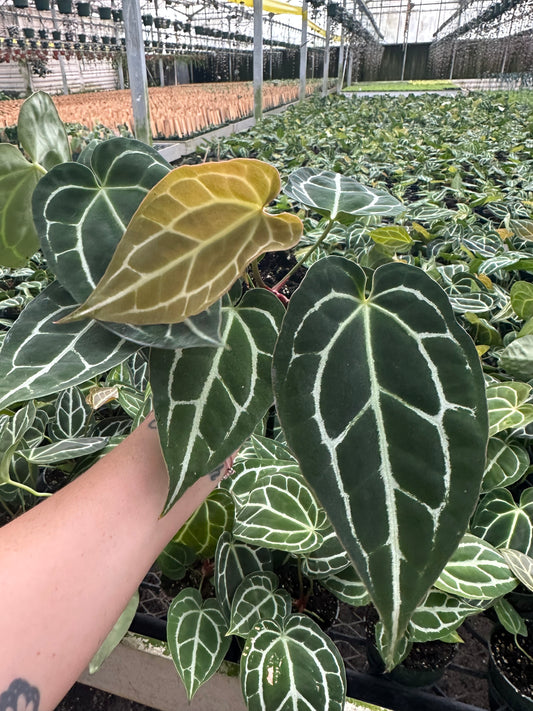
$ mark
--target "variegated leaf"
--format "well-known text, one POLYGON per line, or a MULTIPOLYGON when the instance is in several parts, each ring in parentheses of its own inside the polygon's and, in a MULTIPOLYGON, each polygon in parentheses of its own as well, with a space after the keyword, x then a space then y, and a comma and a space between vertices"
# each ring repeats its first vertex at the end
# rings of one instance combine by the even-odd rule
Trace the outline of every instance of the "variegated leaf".
POLYGON ((313 709, 340 711, 344 708, 346 683, 344 663, 337 649, 329 637, 309 618, 303 615, 296 614, 288 617, 283 624, 268 620, 257 626, 247 640, 241 659, 241 684, 248 711, 309 711, 313 709))
POLYGON ((531 554, 533 543, 533 488, 531 487, 522 492, 519 504, 515 502, 511 493, 506 489, 497 489, 490 492, 483 498, 474 515, 471 526, 471 532, 487 541, 497 548, 511 548, 527 554, 531 554))
POLYGON ((507 442, 498 437, 491 437, 488 442, 486 466, 482 484, 482 492, 486 493, 494 489, 502 487, 507 487, 523 478, 529 466, 529 456, 527 450, 517 442, 507 442))
POLYGON ((273 439, 255 434, 251 436, 251 444, 253 448, 255 456, 260 459, 271 458, 281 461, 290 461, 295 462, 296 460, 286 445, 273 439))
POLYGON ((2 266, 14 268, 24 265, 27 261, 37 250, 40 245, 31 214, 31 197, 37 184, 45 172, 43 168, 27 161, 20 150, 12 144, 2 143, 0 147, 0 262, 2 266))
POLYGON ((246 576, 252 573, 272 570, 272 563, 271 552, 265 548, 258 548, 236 540, 229 532, 225 532, 219 538, 215 554, 215 561, 214 584, 217 598, 229 623, 232 602, 235 591, 246 576))
POLYGON ((519 551, 508 549, 501 549, 500 552, 504 558, 512 572, 521 583, 530 590, 533 591, 533 558, 519 551))
POLYGON ((122 408, 132 419, 136 418, 138 413, 143 407, 145 400, 145 394, 132 387, 124 386, 118 386, 118 401, 122 408))
POLYGON ((119 617, 117 621, 94 656, 91 660, 88 669, 90 675, 96 673, 101 666, 120 642, 128 630, 136 613, 139 602, 139 592, 136 591, 119 617))
POLYGON ((117 338, 93 321, 80 324, 59 325, 55 322, 73 307, 73 299, 57 282, 53 282, 27 306, 9 331, 0 353, 0 409, 18 401, 41 397, 81 383, 107 370, 131 355, 137 349, 133 344, 117 338))
POLYGON ((34 163, 38 164, 48 171, 58 164, 71 160, 70 146, 66 130, 59 116, 52 98, 46 93, 39 91, 31 95, 22 105, 20 109, 17 126, 17 135, 19 142, 34 163))
POLYGON ((490 600, 501 596, 515 588, 518 583, 500 552, 488 543, 471 534, 466 534, 435 583, 435 587, 445 592, 474 600, 490 600))
POLYGON ((246 638, 255 625, 266 619, 283 622, 292 609, 292 598, 286 590, 279 589, 279 580, 277 575, 271 572, 253 573, 245 578, 235 592, 232 604, 230 624, 227 634, 232 634, 246 638))
POLYGON ((350 560, 337 535, 331 527, 322 532, 323 539, 321 546, 317 549, 307 554, 303 560, 302 570, 308 577, 315 578, 322 578, 332 576, 350 566, 350 560))
POLYGON ((60 393, 56 401, 56 416, 51 429, 54 436, 57 440, 70 439, 83 436, 85 433, 87 420, 90 409, 80 389, 76 387, 72 387, 65 390, 60 393))
POLYGON ((170 541, 157 558, 157 562, 163 575, 173 580, 181 580, 185 574, 187 569, 197 558, 196 554, 193 549, 179 542, 174 541, 170 541))
POLYGON ((21 441, 21 448, 30 448, 38 446, 42 441, 45 435, 50 418, 47 412, 43 409, 37 409, 33 421, 26 430, 21 441))
POLYGON ((237 307, 224 307, 222 338, 226 346, 221 349, 208 348, 179 350, 175 352, 152 349, 150 360, 151 381, 154 398, 154 406, 162 448, 168 466, 171 484, 165 511, 169 508, 183 490, 199 477, 207 473, 231 455, 252 432, 272 402, 271 371, 271 359, 284 309, 276 297, 265 290, 248 291, 237 307))
POLYGON ((494 609, 501 625, 511 634, 516 636, 517 635, 527 636, 528 632, 526 623, 520 615, 505 598, 499 598, 494 604, 494 609))
POLYGON ((238 539, 251 544, 291 552, 303 554, 319 548, 323 541, 321 530, 327 526, 326 514, 319 505, 303 479, 299 476, 276 473, 262 478, 260 486, 251 491, 244 505, 237 509, 233 534, 238 539))
POLYGON ((36 405, 31 401, 24 407, 19 410, 13 415, 0 415, 0 484, 4 484, 10 481, 10 467, 12 458, 20 443, 23 439, 25 434, 32 425, 36 415, 36 405))
POLYGON ((284 192, 288 197, 314 209, 319 214, 341 222, 352 222, 357 217, 373 215, 386 216, 395 216, 404 210, 404 206, 395 198, 385 190, 370 188, 357 182, 353 178, 329 171, 321 171, 311 168, 301 168, 291 173, 284 192))
POLYGON ((431 590, 422 604, 418 606, 411 618, 408 629, 408 636, 411 642, 427 642, 441 639, 458 628, 468 616, 479 613, 479 609, 465 600, 437 590, 431 590))
POLYGON ((340 257, 330 257, 313 264, 290 302, 274 356, 274 386, 280 420, 289 444, 369 592, 392 640, 401 640, 412 613, 442 569, 463 534, 476 501, 484 468, 487 431, 485 391, 479 360, 472 341, 457 324, 447 298, 435 281, 417 268, 393 263, 376 269, 372 287, 360 267, 340 257))
POLYGON ((504 370, 512 376, 521 380, 528 380, 533 379, 533 334, 518 337, 509 344, 498 354, 499 364, 504 370))
POLYGON ((89 389, 89 392, 85 399, 86 402, 94 412, 110 402, 118 400, 119 390, 118 386, 106 387, 94 386, 89 389))
POLYGON ((355 607, 367 605, 370 601, 370 596, 364 584, 353 566, 349 566, 321 580, 321 585, 335 595, 339 600, 355 607))
POLYGON ((401 638, 398 643, 391 649, 390 637, 387 633, 382 621, 378 621, 375 628, 375 643, 377 651, 382 660, 389 660, 389 668, 392 669, 398 666, 407 656, 411 652, 412 644, 405 633, 401 638))
POLYGON ((234 505, 231 496, 225 491, 221 489, 216 489, 207 497, 173 538, 174 542, 184 544, 193 550, 199 558, 209 558, 214 555, 219 537, 226 531, 231 531, 234 520, 234 505))
POLYGON ((298 217, 288 213, 277 215, 265 213, 264 208, 279 193, 280 179, 276 170, 272 165, 249 159, 235 159, 227 162, 180 166, 162 179, 143 201, 131 221, 100 283, 84 304, 70 316, 69 320, 89 317, 134 324, 158 324, 177 323, 205 310, 225 294, 251 261, 264 252, 289 249, 297 243, 302 233, 302 225, 298 217))
POLYGON ((234 466, 235 475, 223 481, 221 486, 231 493, 235 498, 239 505, 242 506, 247 502, 250 494, 257 486, 261 486, 263 481, 268 477, 277 473, 288 475, 300 476, 300 471, 299 466, 294 460, 290 461, 279 461, 276 459, 260 459, 250 457, 245 460, 235 461, 234 466))
POLYGON ((108 444, 108 439, 103 437, 93 437, 81 438, 81 437, 58 441, 51 444, 24 450, 20 450, 20 454, 33 463, 42 466, 54 464, 70 459, 78 458, 98 451, 104 448, 108 444))
POLYGON ((479 268, 479 272, 489 275, 495 274, 500 270, 509 270, 530 269, 533 265, 533 253, 514 251, 509 251, 489 258, 484 261, 479 268))
POLYGON ((186 588, 174 599, 169 608, 167 623, 167 639, 171 655, 179 675, 185 686, 188 699, 192 698, 200 686, 210 678, 218 669, 230 645, 230 638, 226 636, 227 624, 217 599, 202 600, 200 592, 196 589, 186 588))
POLYGON ((487 401, 489 417, 489 432, 491 436, 506 429, 522 427, 533 421, 533 405, 527 402, 531 395, 531 386, 525 383, 515 381, 503 383, 492 384, 487 387, 487 401))
POLYGON ((78 304, 89 296, 103 275, 132 216, 150 189, 170 171, 170 165, 152 148, 136 140, 123 138, 115 138, 99 143, 91 155, 91 167, 71 162, 56 166, 40 181, 33 198, 34 221, 40 236, 42 249, 49 266, 63 286, 75 299, 74 303, 78 304))

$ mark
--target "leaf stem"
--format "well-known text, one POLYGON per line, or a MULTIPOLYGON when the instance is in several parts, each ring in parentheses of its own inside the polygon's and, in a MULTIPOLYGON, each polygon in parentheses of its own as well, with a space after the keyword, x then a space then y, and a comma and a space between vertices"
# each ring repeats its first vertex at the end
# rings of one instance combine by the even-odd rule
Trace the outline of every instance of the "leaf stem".
POLYGON ((264 282, 260 273, 257 259, 254 259, 251 266, 252 266, 253 279, 256 286, 264 288, 267 288, 264 282))
POLYGON ((324 240, 331 230, 335 222, 330 218, 323 232, 316 242, 312 245, 289 271, 282 280, 275 285, 272 289, 274 292, 278 292, 286 284, 289 279, 313 253, 324 240))
POLYGON ((9 483, 15 487, 20 489, 38 498, 47 498, 53 495, 47 492, 39 492, 28 486, 20 482, 10 480, 9 483))

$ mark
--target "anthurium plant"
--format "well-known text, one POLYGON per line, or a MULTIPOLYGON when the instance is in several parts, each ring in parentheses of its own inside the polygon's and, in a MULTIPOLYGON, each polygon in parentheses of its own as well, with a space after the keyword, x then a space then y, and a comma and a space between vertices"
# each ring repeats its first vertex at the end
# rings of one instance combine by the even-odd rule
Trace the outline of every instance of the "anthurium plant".
MULTIPOLYGON (((489 290, 485 278, 436 261, 439 246, 399 224, 406 207, 388 192, 326 169, 304 168, 292 172, 283 191, 290 213, 267 207, 280 191, 279 173, 269 164, 251 158, 172 169, 153 149, 132 139, 117 138, 89 145, 75 162, 57 162, 36 183, 32 198, 33 222, 53 281, 26 306, 5 337, 0 360, 0 436, 3 442, 0 492, 34 491, 22 465, 67 459, 74 474, 114 444, 153 407, 171 480, 165 512, 189 485, 241 447, 235 471, 186 524, 160 558, 161 567, 178 579, 197 557, 213 559, 215 597, 204 600, 198 590, 186 587, 175 599, 168 613, 168 645, 189 697, 217 670, 233 634, 242 640, 241 683, 248 709, 343 709, 345 694, 344 666, 335 645, 300 603, 296 614, 279 578, 280 562, 293 561, 299 572, 350 604, 373 603, 379 613, 378 648, 389 670, 401 661, 413 640, 451 637, 463 618, 480 610, 475 599, 498 599, 518 583, 506 560, 487 539, 495 506, 479 492, 525 475, 519 446, 495 437, 533 422, 528 383, 485 382, 478 350, 457 319, 458 304, 505 298, 489 290), (309 267, 292 297, 280 299, 281 282, 268 288, 261 277, 261 254, 294 248, 303 240, 301 262, 309 267), (125 416, 95 417, 98 405, 118 401, 125 416), (456 583, 467 559, 474 581, 468 590, 456 583), (473 595, 487 575, 498 582, 473 595), (330 248, 350 238, 351 252, 330 248), (489 425, 493 450, 487 461, 489 425)), ((525 367, 518 354, 502 354, 515 368, 525 367)), ((527 309, 528 297, 516 288, 515 301, 527 309)), ((61 129, 44 131, 43 146, 61 129)), ((515 539, 503 536, 505 548, 516 548, 515 539)))

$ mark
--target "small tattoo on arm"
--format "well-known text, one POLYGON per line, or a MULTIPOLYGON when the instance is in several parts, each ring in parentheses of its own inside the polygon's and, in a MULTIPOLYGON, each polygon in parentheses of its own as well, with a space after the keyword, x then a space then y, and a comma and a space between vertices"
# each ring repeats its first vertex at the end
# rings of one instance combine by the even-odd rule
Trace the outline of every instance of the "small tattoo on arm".
POLYGON ((222 464, 221 464, 213 470, 213 471, 209 473, 210 480, 213 481, 217 480, 221 475, 223 471, 224 467, 224 463, 222 464))
POLYGON ((0 711, 39 711, 40 695, 39 690, 31 685, 23 679, 18 678, 13 681, 7 690, 0 694, 0 711))
POLYGON ((148 427, 153 430, 157 430, 157 424, 155 418, 154 418, 150 420, 148 424, 148 427))

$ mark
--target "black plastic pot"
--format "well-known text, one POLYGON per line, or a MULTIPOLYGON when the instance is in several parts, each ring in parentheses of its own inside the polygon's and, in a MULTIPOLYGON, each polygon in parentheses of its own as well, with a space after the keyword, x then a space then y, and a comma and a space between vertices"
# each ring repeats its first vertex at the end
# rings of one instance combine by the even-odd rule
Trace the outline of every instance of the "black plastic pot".
MULTIPOLYGON (((495 711, 506 708, 515 711, 533 711, 533 698, 519 689, 514 677, 509 676, 532 666, 531 661, 516 647, 513 636, 500 626, 496 626, 489 640, 489 693, 491 709, 495 711)), ((528 627, 530 636, 533 631, 533 624, 530 620, 528 627)), ((529 638, 519 637, 521 641, 529 638)))
POLYGON ((91 6, 89 2, 79 2, 77 3, 77 7, 78 15, 81 17, 90 17, 91 13, 91 6))
POLYGON ((47 30, 41 29, 39 30, 38 31, 38 35, 40 39, 48 39, 48 34, 47 30))
POLYGON ((142 18, 143 24, 146 26, 152 26, 153 24, 153 16, 149 14, 147 15, 143 15, 142 18))
POLYGON ((109 45, 110 43, 110 37, 108 36, 103 36, 101 39, 103 44, 105 45, 109 45))
POLYGON ((40 11, 46 11, 50 10, 50 0, 35 0, 35 5, 37 10, 40 11))
POLYGON ((72 12, 72 0, 57 0, 57 5, 59 13, 64 14, 71 14, 72 12))
POLYGON ((24 29, 23 27, 23 33, 25 37, 29 39, 33 39, 35 36, 35 30, 32 28, 25 27, 24 29))
POLYGON ((14 0, 13 3, 15 8, 27 8, 28 6, 28 0, 14 0))
POLYGON ((52 37, 54 41, 58 41, 61 40, 61 32, 56 30, 52 31, 52 37))
POLYGON ((78 38, 79 42, 84 43, 88 42, 87 41, 87 35, 82 33, 80 34, 78 34, 78 38))
POLYGON ((105 20, 110 20, 111 18, 111 7, 100 6, 98 9, 100 19, 105 20))
POLYGON ((118 9, 120 10, 112 10, 112 18, 114 22, 122 22, 123 20, 123 13, 122 9, 118 9))

